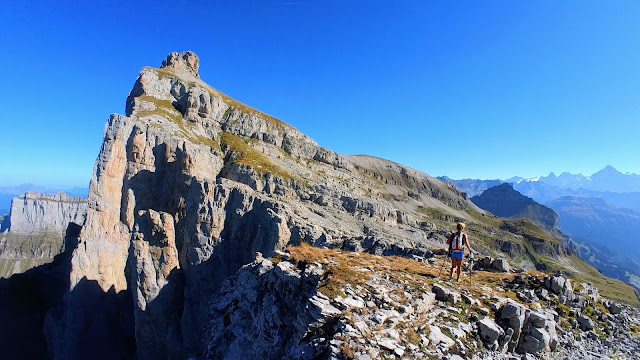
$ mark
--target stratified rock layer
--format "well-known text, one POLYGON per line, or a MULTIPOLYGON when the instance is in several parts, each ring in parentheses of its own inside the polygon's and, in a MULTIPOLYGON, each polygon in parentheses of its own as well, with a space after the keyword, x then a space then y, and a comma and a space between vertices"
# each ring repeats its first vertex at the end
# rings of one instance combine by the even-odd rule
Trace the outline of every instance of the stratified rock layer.
POLYGON ((53 195, 28 192, 23 195, 12 200, 11 210, 0 235, 0 277, 7 278, 16 273, 22 273, 36 266, 53 261, 54 257, 64 251, 65 247, 64 239, 70 226, 77 228, 83 224, 86 212, 86 198, 72 197, 62 193, 53 195))

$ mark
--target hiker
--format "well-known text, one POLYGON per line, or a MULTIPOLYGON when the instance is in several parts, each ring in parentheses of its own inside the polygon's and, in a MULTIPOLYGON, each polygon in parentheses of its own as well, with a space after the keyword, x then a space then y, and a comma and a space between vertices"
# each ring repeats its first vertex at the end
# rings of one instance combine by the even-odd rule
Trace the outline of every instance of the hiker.
POLYGON ((450 272, 450 276, 449 281, 452 282, 453 280, 453 276, 454 268, 458 269, 457 270, 457 281, 460 281, 460 277, 461 271, 462 260, 464 256, 464 246, 466 246, 469 251, 470 256, 472 254, 472 250, 469 244, 468 236, 463 231, 465 227, 465 223, 457 223, 457 232, 452 233, 447 240, 447 244, 449 245, 449 252, 452 264, 450 272))

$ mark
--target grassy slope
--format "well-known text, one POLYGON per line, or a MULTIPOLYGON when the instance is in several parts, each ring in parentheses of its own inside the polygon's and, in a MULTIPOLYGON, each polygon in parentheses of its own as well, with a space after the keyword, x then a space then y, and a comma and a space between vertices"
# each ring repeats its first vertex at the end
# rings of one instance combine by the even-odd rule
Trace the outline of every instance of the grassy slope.
POLYGON ((466 211, 470 219, 457 219, 452 215, 441 209, 431 208, 418 208, 419 212, 424 215, 424 220, 432 221, 439 225, 454 229, 456 221, 466 221, 468 227, 466 231, 469 235, 472 246, 492 256, 505 256, 498 250, 497 239, 511 241, 524 247, 527 253, 512 261, 517 264, 524 260, 529 261, 539 268, 549 272, 560 271, 567 273, 569 277, 579 282, 591 283, 599 289, 603 296, 636 306, 640 306, 640 300, 638 294, 630 284, 604 276, 591 266, 576 256, 562 257, 561 259, 541 254, 535 251, 533 247, 551 248, 554 244, 558 244, 562 241, 549 234, 528 219, 505 220, 488 213, 482 214, 470 206, 466 211))

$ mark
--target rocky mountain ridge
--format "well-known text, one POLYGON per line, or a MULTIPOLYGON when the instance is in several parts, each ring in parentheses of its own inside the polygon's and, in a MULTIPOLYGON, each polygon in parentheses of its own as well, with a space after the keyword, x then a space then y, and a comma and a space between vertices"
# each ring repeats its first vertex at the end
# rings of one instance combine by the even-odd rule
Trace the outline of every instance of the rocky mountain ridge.
POLYGON ((557 177, 552 171, 548 176, 541 177, 537 180, 553 186, 557 186, 564 189, 578 190, 583 189, 597 191, 622 192, 636 192, 640 191, 640 175, 631 173, 623 174, 610 165, 607 165, 606 167, 588 177, 581 174, 576 175, 566 172, 564 172, 557 177))
MULTIPOLYGON (((29 350, 56 359, 112 358, 175 359, 203 356, 208 350, 203 329, 211 329, 209 315, 211 300, 226 280, 255 258, 256 251, 270 258, 286 247, 303 243, 359 253, 424 257, 435 252, 458 221, 466 221, 474 248, 493 257, 510 257, 514 266, 524 269, 571 270, 574 277, 584 276, 601 286, 609 280, 571 255, 571 250, 530 222, 500 219, 479 209, 457 188, 428 175, 387 160, 366 156, 344 156, 317 145, 314 141, 287 124, 232 99, 200 80, 198 72, 199 59, 191 52, 171 53, 159 68, 143 68, 128 97, 125 116, 113 114, 108 120, 90 186, 86 218, 80 233, 50 267, 35 268, 15 280, 9 288, 25 289, 21 281, 40 284, 43 274, 55 273, 59 286, 54 297, 38 303, 41 316, 31 322, 29 329, 6 336, 35 339, 42 347, 29 350)), ((630 302, 638 301, 628 286, 615 281, 616 296, 630 302)))
POLYGON ((542 205, 564 196, 571 196, 597 198, 603 198, 614 207, 630 209, 640 214, 640 175, 634 174, 623 174, 611 166, 607 166, 589 177, 580 174, 574 175, 564 171, 559 177, 552 172, 547 176, 542 176, 528 179, 516 176, 505 180, 496 179, 492 180, 467 179, 457 180, 444 176, 438 178, 454 185, 472 197, 480 194, 489 188, 505 183, 512 184, 515 190, 526 196, 531 197, 542 205))
MULTIPOLYGON (((416 171, 385 160, 359 156, 344 156, 320 147, 311 139, 284 123, 227 97, 198 79, 196 54, 188 52, 168 56, 161 68, 143 68, 127 100, 127 116, 112 115, 106 127, 104 141, 90 186, 86 221, 80 234, 79 244, 71 256, 70 293, 47 329, 47 333, 64 333, 61 337, 50 336, 56 357, 74 357, 83 352, 78 340, 96 336, 117 337, 113 334, 92 334, 80 329, 92 322, 93 309, 70 304, 91 303, 91 296, 101 297, 100 291, 88 297, 81 287, 100 288, 105 293, 128 294, 134 301, 129 319, 135 319, 135 333, 116 336, 135 337, 137 357, 153 359, 156 353, 194 354, 200 350, 200 334, 209 299, 222 281, 252 259, 256 250, 268 255, 289 244, 301 242, 381 253, 423 251, 442 241, 420 228, 438 230, 435 225, 418 219, 408 211, 422 203, 436 207, 465 209, 470 204, 454 187, 416 171), (145 336, 155 332, 155 340, 145 336)), ((106 348, 93 351, 113 351, 106 348)))

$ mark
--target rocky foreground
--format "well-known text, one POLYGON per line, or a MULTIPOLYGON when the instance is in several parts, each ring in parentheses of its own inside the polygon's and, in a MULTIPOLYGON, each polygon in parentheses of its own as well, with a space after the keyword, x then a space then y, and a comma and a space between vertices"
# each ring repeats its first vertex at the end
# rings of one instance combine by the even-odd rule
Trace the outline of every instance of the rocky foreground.
POLYGON ((302 244, 270 259, 258 258, 226 281, 212 300, 209 314, 206 359, 321 359, 464 359, 634 359, 640 351, 640 315, 636 309, 600 297, 597 289, 588 284, 576 284, 563 277, 534 272, 516 274, 476 271, 461 282, 449 283, 439 279, 448 277, 439 258, 423 263, 399 257, 387 257, 314 248, 302 244))

